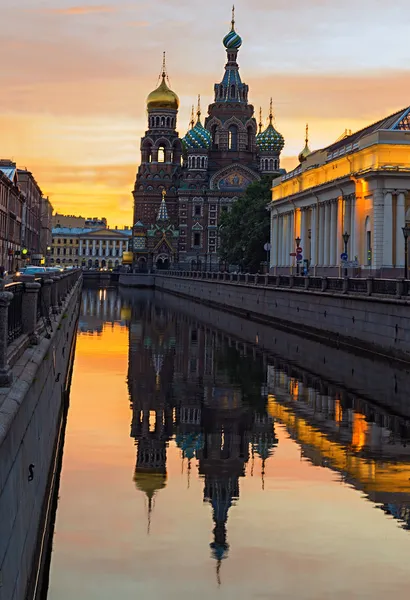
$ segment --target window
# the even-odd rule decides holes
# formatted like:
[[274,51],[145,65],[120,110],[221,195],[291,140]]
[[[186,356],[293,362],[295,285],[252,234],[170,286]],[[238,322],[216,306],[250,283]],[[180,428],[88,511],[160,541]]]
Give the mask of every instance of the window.
[[201,205],[199,204],[195,204],[194,207],[194,215],[197,216],[201,216]]
[[162,146],[158,148],[158,162],[163,163],[165,162],[165,150],[164,146]]
[[238,130],[236,125],[232,125],[229,127],[228,134],[228,150],[233,151],[237,151],[238,134]]
[[195,232],[194,235],[194,246],[200,246],[201,240],[201,234],[197,232]]
[[217,125],[216,124],[212,126],[211,135],[212,133],[212,145],[214,149],[217,149],[219,144],[219,134]]
[[67,244],[67,239],[63,239],[63,243],[66,244]]
[[74,244],[73,243],[73,241],[71,238],[70,240],[70,245]]

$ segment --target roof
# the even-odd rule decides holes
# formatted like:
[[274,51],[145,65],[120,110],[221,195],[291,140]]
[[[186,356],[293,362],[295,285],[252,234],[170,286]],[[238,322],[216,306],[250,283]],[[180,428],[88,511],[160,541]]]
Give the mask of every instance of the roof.
[[14,183],[15,179],[16,172],[17,170],[15,166],[14,167],[10,167],[0,166],[0,171],[2,171],[10,181]]
[[115,235],[123,237],[132,235],[132,230],[130,229],[126,230],[118,229],[101,228],[101,229],[90,228],[72,227],[74,228],[66,227],[54,227],[52,230],[52,235],[57,236],[63,236],[92,234],[96,234],[100,237],[110,236],[114,237]]
[[388,116],[348,136],[344,137],[336,142],[325,148],[328,152],[332,152],[350,144],[356,144],[363,137],[380,130],[410,130],[410,107],[407,107]]

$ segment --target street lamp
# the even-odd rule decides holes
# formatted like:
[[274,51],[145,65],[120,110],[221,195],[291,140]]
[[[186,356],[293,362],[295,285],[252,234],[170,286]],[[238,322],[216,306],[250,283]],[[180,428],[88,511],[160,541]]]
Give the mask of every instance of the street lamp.
[[196,258],[197,259],[196,264],[196,270],[199,271],[199,253],[197,253]]
[[[345,232],[342,237],[343,237],[344,247],[344,252],[346,256],[347,254],[347,246],[350,238],[350,234],[345,231]],[[345,266],[344,275],[346,278],[348,275],[348,273],[347,266]],[[346,265],[346,260],[345,263]]]
[[244,262],[246,247],[245,245],[242,245],[241,249],[242,251],[242,266],[241,270],[243,273],[244,269]]
[[402,229],[404,237],[405,242],[404,251],[405,264],[404,269],[404,278],[407,279],[408,277],[408,238],[410,234],[410,225],[406,224]]
[[[299,236],[295,238],[296,250],[297,255],[297,249],[300,247],[301,239]],[[296,254],[296,274],[299,275],[299,262]]]

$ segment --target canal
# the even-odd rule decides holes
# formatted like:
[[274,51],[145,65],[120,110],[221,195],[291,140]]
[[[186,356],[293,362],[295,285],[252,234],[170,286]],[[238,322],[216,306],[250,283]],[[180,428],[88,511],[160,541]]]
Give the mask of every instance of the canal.
[[372,403],[364,385],[362,397],[341,386],[320,379],[320,362],[314,377],[251,344],[199,320],[193,303],[149,292],[84,289],[65,438],[47,600],[134,598],[258,599],[387,598],[407,598],[410,585],[410,468],[409,421],[385,407]]

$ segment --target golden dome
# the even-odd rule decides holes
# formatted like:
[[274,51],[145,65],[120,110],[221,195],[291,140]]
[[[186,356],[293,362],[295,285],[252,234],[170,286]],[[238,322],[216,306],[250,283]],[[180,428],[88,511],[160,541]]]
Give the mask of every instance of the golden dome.
[[173,92],[168,86],[166,82],[166,76],[164,71],[162,74],[162,80],[159,86],[147,96],[147,110],[158,109],[169,109],[178,110],[179,106],[179,99],[176,93]]
[[308,127],[308,123],[306,126],[305,146],[306,147],[299,153],[298,159],[300,163],[304,162],[311,153],[311,151],[308,145],[309,138],[308,133],[309,132]]
[[167,479],[166,473],[160,473],[157,471],[146,471],[148,470],[140,471],[136,470],[134,477],[134,481],[137,487],[140,491],[144,492],[149,499],[152,499],[156,492],[165,488]]

